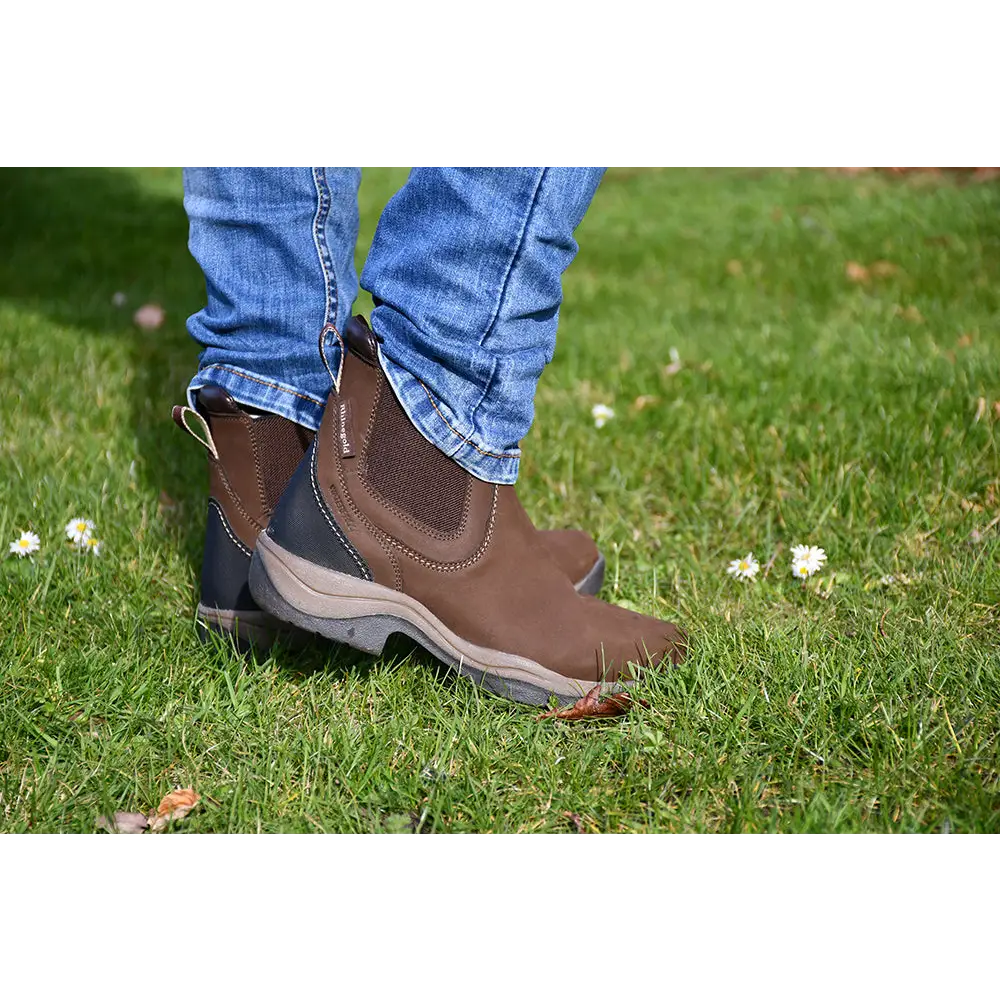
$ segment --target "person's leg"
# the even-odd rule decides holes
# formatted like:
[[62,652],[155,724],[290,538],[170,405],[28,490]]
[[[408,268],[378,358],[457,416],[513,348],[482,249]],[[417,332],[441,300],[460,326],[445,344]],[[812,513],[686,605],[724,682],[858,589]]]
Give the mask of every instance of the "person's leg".
[[657,666],[683,657],[685,638],[673,625],[580,595],[522,508],[513,487],[519,460],[518,441],[530,426],[537,378],[552,355],[563,271],[577,250],[572,234],[597,186],[599,171],[489,170],[417,170],[384,213],[361,281],[375,298],[374,331],[357,316],[342,331],[347,350],[317,434],[253,552],[249,581],[254,600],[282,620],[369,652],[380,652],[391,633],[407,633],[440,659],[498,694],[535,704],[576,699],[601,682],[616,686],[633,678],[632,664]]
[[190,430],[194,424],[209,453],[210,487],[198,617],[199,627],[234,635],[238,643],[264,647],[285,627],[259,610],[246,585],[251,553],[320,422],[331,381],[319,345],[325,326],[346,323],[358,289],[353,259],[358,229],[357,194],[360,172],[357,168],[185,169],[185,206],[190,219],[190,250],[206,274],[207,304],[188,321],[189,332],[202,347],[199,368],[188,388],[189,409],[175,408],[174,419]]
[[318,427],[331,381],[318,348],[321,332],[327,324],[342,329],[350,315],[357,292],[354,252],[357,239],[359,168],[184,168],[185,205],[190,221],[190,250],[206,275],[207,305],[188,320],[188,331],[202,347],[198,371],[188,387],[189,404],[194,407],[197,390],[209,383],[224,387],[239,404],[279,415],[314,431]]
[[[261,614],[246,588],[249,560],[257,538],[310,442],[341,360],[337,333],[347,322],[358,289],[353,259],[358,230],[357,194],[360,172],[357,168],[185,169],[185,205],[191,221],[190,248],[205,273],[208,304],[188,321],[189,332],[203,347],[200,366],[188,389],[189,412],[175,408],[177,422],[206,421],[196,436],[208,442],[211,483],[198,619],[210,627],[266,646],[279,624]],[[544,532],[556,560],[581,592],[597,593],[603,580],[604,560],[587,534],[578,531]]]
[[532,424],[535,387],[545,365],[552,359],[561,295],[561,276],[578,251],[572,233],[585,215],[604,169],[580,168],[415,169],[383,213],[360,281],[376,302],[370,324],[383,340],[380,350],[384,370],[407,414],[423,436],[475,476],[498,484],[515,482],[520,454],[518,443]]

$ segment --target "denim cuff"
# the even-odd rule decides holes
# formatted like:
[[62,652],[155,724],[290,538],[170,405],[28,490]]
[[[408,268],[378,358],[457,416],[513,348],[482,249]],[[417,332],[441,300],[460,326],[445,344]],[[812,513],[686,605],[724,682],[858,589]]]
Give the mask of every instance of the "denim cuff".
[[207,384],[217,384],[226,389],[239,404],[275,414],[314,431],[318,430],[326,401],[274,380],[265,378],[231,365],[212,364],[198,370],[187,389],[188,406],[195,407],[194,393]]
[[506,452],[490,448],[489,444],[478,440],[474,429],[458,419],[450,408],[434,395],[423,382],[389,359],[379,349],[379,357],[382,368],[399,402],[416,428],[424,437],[475,477],[488,482],[500,484],[514,484],[517,480],[521,449]]

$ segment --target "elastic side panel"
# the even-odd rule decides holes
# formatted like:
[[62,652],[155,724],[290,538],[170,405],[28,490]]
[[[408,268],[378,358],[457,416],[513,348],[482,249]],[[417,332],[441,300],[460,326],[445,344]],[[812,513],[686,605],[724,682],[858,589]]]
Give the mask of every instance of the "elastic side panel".
[[251,423],[251,432],[258,471],[265,504],[265,516],[271,515],[313,437],[313,432],[277,415],[254,417]]

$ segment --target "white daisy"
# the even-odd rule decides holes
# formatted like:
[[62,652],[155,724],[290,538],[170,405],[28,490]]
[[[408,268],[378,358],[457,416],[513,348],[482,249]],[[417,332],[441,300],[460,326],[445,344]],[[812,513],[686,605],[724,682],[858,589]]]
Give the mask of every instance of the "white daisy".
[[25,531],[20,534],[19,539],[10,543],[9,548],[10,553],[16,554],[19,557],[24,557],[36,552],[40,549],[40,539],[38,535],[29,531]]
[[64,530],[68,539],[76,545],[81,546],[90,538],[92,533],[96,526],[92,520],[84,518],[78,517],[71,520],[66,526]]
[[820,570],[823,566],[827,559],[826,553],[822,548],[814,546],[792,546],[792,573],[797,578],[807,578]]
[[752,551],[743,558],[731,561],[726,570],[728,574],[738,579],[749,580],[753,580],[759,570],[759,563],[754,557]]
[[592,408],[591,413],[597,428],[603,427],[607,421],[614,417],[614,410],[605,404],[595,404]]
[[99,556],[103,542],[91,536],[88,536],[81,545],[81,547],[95,556]]

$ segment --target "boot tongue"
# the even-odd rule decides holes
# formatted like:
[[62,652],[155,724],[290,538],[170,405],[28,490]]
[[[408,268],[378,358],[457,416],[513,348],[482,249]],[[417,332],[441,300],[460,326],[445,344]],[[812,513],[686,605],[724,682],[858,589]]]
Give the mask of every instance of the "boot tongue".
[[353,354],[370,366],[378,367],[378,361],[377,344],[381,342],[381,338],[373,332],[363,316],[352,316],[344,329],[344,338],[348,348]]

